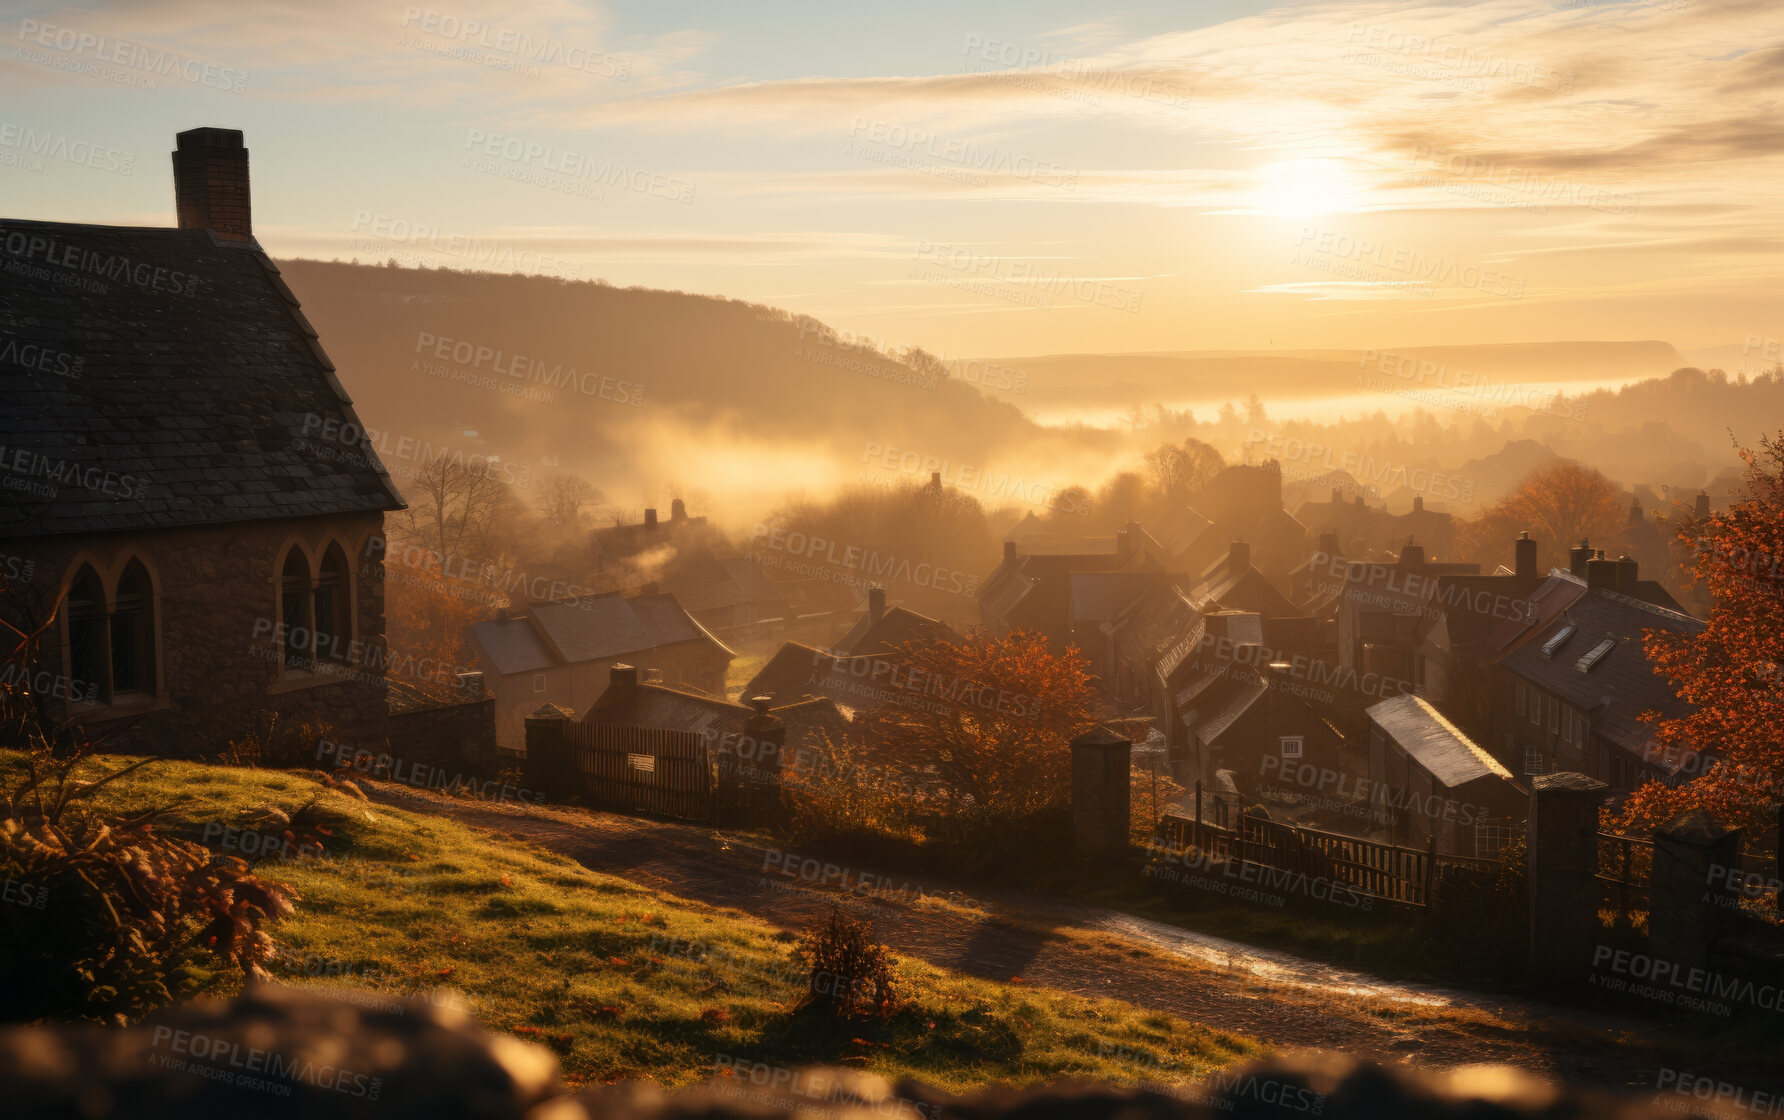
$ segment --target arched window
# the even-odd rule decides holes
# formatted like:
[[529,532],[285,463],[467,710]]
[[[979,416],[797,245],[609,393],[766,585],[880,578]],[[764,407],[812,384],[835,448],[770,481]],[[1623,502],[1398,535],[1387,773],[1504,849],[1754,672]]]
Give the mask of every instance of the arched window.
[[348,659],[352,630],[347,559],[338,544],[331,544],[324,554],[315,592],[314,609],[316,636],[316,655],[319,660],[343,662]]
[[310,572],[302,549],[293,546],[287,553],[280,580],[280,616],[284,670],[288,673],[309,673],[313,668],[314,625],[311,610],[312,602]]
[[69,648],[70,697],[78,700],[96,702],[110,695],[108,655],[109,639],[103,586],[91,566],[83,565],[71,583],[66,601]]
[[156,685],[153,599],[150,579],[141,561],[132,560],[119,579],[110,624],[111,685],[113,694],[134,693],[153,696]]

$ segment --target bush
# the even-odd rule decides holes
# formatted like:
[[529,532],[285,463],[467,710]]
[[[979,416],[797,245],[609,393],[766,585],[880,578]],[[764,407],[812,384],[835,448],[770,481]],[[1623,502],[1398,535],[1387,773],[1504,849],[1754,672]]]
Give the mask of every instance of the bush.
[[808,990],[798,1009],[813,1010],[831,1019],[846,1019],[862,1016],[889,1017],[898,1007],[892,972],[896,962],[888,948],[873,941],[871,924],[844,916],[835,904],[826,923],[804,934],[796,954],[808,970]]
[[27,634],[12,628],[18,640],[0,662],[7,670],[0,685],[0,747],[23,750],[23,758],[0,769],[0,966],[0,1019],[78,1018],[123,1023],[217,981],[217,972],[231,966],[262,980],[275,947],[261,925],[291,913],[296,895],[284,884],[260,879],[237,857],[215,857],[201,845],[157,831],[158,809],[123,817],[96,811],[91,800],[114,780],[156,760],[144,759],[88,779],[76,779],[75,770],[89,763],[92,747],[75,725],[51,723],[45,708],[20,682],[31,680],[28,653],[42,632]]

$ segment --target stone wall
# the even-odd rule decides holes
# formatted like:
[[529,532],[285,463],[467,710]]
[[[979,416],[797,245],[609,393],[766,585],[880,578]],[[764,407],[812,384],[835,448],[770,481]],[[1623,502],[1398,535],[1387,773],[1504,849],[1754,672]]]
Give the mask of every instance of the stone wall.
[[1699,1095],[1664,1086],[1622,1099],[1550,1084],[1508,1067],[1474,1066],[1447,1074],[1365,1064],[1334,1054],[1279,1056],[1217,1072],[1206,1081],[1144,1088],[1091,1085],[983,1090],[958,1096],[915,1081],[894,1081],[857,1070],[788,1067],[715,1055],[714,1078],[702,1087],[672,1090],[635,1082],[565,1093],[551,1052],[506,1035],[487,1033],[445,1000],[334,997],[271,986],[232,1002],[174,1007],[133,1028],[13,1027],[0,1030],[0,1085],[5,1086],[5,1115],[22,1117],[81,1117],[90,1120],[191,1120],[212,1117],[317,1118],[321,1120],[503,1118],[534,1120],[776,1120],[817,1116],[845,1120],[1048,1120],[1083,1117],[1134,1120],[1244,1120],[1255,1116],[1338,1120],[1571,1118],[1575,1120],[1652,1120],[1709,1115]]
[[[129,724],[106,744],[110,750],[182,756],[219,750],[276,714],[275,741],[294,740],[301,725],[328,726],[336,739],[381,744],[387,739],[385,671],[426,674],[430,667],[401,658],[392,661],[385,645],[383,568],[374,541],[382,536],[381,513],[153,531],[0,541],[0,570],[13,569],[4,610],[46,617],[84,562],[91,565],[110,597],[126,564],[140,559],[152,581],[157,685],[154,697],[108,707],[73,704],[90,686],[70,680],[65,617],[48,631],[33,676],[55,696],[58,716],[73,712],[95,732]],[[315,567],[329,542],[338,542],[347,558],[355,632],[327,671],[294,680],[281,670],[277,637],[280,565],[292,545],[303,548]]]
[[388,718],[390,752],[392,756],[448,769],[456,767],[468,774],[493,773],[499,764],[497,752],[495,698],[487,695],[472,701],[406,711],[392,711]]

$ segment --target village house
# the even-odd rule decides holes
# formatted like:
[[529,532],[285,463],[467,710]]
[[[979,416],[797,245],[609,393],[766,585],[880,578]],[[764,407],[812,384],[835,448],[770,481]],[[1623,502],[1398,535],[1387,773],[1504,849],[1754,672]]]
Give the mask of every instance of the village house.
[[526,604],[468,628],[475,658],[496,701],[497,739],[508,750],[524,750],[526,716],[547,703],[578,713],[587,711],[607,686],[612,666],[621,663],[655,669],[666,683],[716,696],[724,693],[726,673],[734,654],[683,609],[672,594],[660,593],[630,597],[618,592],[566,600]]
[[837,654],[847,656],[900,650],[908,643],[938,640],[958,640],[959,635],[946,623],[900,606],[888,608],[886,588],[874,587],[868,591],[867,609],[851,628],[833,647]]
[[203,127],[179,133],[173,160],[177,228],[126,227],[0,219],[0,379],[6,403],[0,415],[0,553],[31,574],[7,581],[1,605],[15,625],[48,623],[27,684],[50,703],[51,714],[95,733],[114,731],[110,749],[186,755],[213,752],[269,723],[289,736],[305,725],[341,740],[377,747],[387,740],[386,675],[455,684],[458,667],[419,662],[386,647],[381,567],[384,513],[404,507],[314,329],[252,232],[248,153],[240,131]]
[[1220,542],[1245,541],[1250,543],[1250,559],[1270,582],[1285,587],[1288,573],[1306,557],[1306,528],[1283,507],[1283,476],[1279,462],[1270,459],[1258,465],[1232,465],[1220,471],[1189,496],[1188,505],[1217,529]]
[[1396,550],[1407,541],[1417,540],[1434,559],[1448,556],[1453,548],[1454,536],[1453,518],[1449,513],[1426,509],[1424,495],[1413,495],[1411,511],[1404,514],[1393,514],[1384,506],[1369,506],[1360,492],[1347,495],[1343,488],[1334,485],[1330,492],[1330,501],[1306,501],[1294,512],[1298,521],[1322,533],[1334,533],[1340,546],[1347,555],[1360,558],[1376,553]]
[[1056,652],[1099,644],[1100,627],[1136,596],[1171,579],[1182,580],[1187,573],[1173,568],[1168,552],[1136,523],[1129,523],[1112,538],[1092,538],[1067,544],[1054,544],[1055,552],[1025,553],[1017,541],[1005,540],[1002,560],[978,588],[981,621],[995,638],[1020,630],[1042,633]]
[[1404,694],[1369,707],[1368,784],[1354,791],[1360,802],[1368,805],[1390,841],[1407,847],[1434,843],[1437,854],[1478,858],[1495,858],[1505,845],[1522,834],[1529,807],[1529,791],[1505,766],[1477,744],[1422,697]]

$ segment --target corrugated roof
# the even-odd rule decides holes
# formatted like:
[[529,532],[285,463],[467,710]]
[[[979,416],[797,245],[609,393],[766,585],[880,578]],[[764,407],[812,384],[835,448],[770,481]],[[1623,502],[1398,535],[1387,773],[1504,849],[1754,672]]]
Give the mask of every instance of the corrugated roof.
[[1510,781],[1512,776],[1508,770],[1420,696],[1404,694],[1368,707],[1366,714],[1422,767],[1446,787],[1452,789],[1479,778],[1493,775]]
[[0,223],[0,337],[54,356],[48,363],[11,360],[0,367],[0,474],[10,483],[0,501],[0,537],[147,529],[396,509],[403,507],[312,329],[271,261],[254,246],[220,246],[205,230],[116,227],[3,219]]

